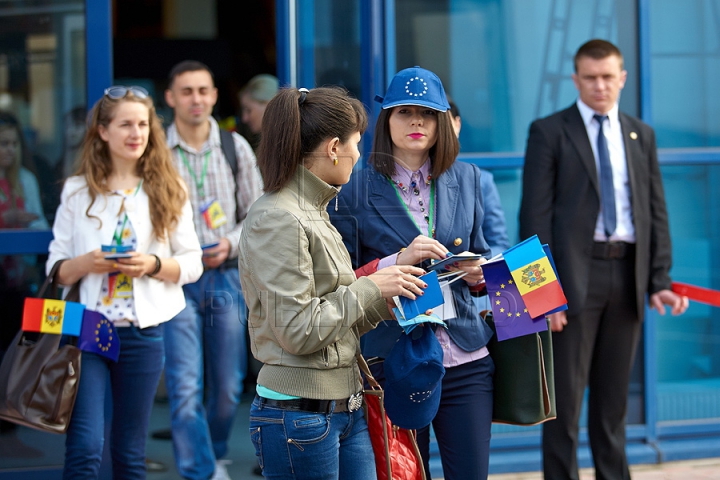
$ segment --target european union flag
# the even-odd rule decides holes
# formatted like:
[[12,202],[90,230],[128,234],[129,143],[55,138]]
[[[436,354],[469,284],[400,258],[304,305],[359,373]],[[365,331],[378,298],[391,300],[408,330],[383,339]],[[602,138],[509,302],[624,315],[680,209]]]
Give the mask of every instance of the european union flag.
[[113,361],[117,362],[120,351],[120,345],[119,338],[115,330],[115,326],[103,315],[99,312],[86,309],[84,313],[81,333],[78,342],[78,348],[84,351],[97,354],[108,358]]
[[504,340],[547,330],[547,323],[543,314],[534,319],[529,312],[507,265],[504,260],[500,259],[482,265],[488,293],[488,299],[491,303],[498,341]]

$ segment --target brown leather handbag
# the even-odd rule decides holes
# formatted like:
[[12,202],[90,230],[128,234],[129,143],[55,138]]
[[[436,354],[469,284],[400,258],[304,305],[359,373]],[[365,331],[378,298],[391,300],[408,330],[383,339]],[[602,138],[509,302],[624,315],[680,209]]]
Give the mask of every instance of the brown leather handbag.
[[[69,344],[60,347],[62,336],[57,334],[31,333],[19,331],[7,351],[0,365],[0,419],[48,432],[63,433],[67,430],[78,390],[81,367],[81,352],[75,345]],[[57,261],[38,294],[38,298],[57,298],[57,285],[55,278],[62,261]],[[79,291],[77,283],[70,291],[65,300],[77,300]],[[52,296],[45,296],[49,288]]]

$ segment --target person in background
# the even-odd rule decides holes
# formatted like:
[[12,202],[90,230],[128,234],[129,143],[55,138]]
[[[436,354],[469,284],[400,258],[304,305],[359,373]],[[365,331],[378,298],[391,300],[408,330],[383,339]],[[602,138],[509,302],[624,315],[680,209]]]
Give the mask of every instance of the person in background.
[[246,85],[238,93],[241,106],[241,119],[249,128],[252,133],[256,135],[260,134],[261,130],[263,116],[268,103],[273,98],[279,89],[278,80],[275,76],[267,74],[259,74],[250,79]]
[[[182,285],[197,280],[202,273],[201,250],[192,221],[192,212],[186,189],[173,164],[161,123],[146,91],[139,87],[115,86],[108,88],[92,109],[90,123],[83,145],[78,174],[65,182],[53,229],[46,269],[48,273],[59,260],[58,282],[64,286],[80,282],[80,302],[104,315],[112,323],[121,345],[117,362],[92,352],[83,352],[81,376],[76,401],[67,434],[63,479],[99,479],[105,431],[106,384],[109,379],[112,408],[110,447],[114,478],[145,479],[145,447],[151,408],[164,361],[163,323],[172,319],[185,305]],[[102,245],[129,249],[130,258],[110,260],[101,249]]]
[[23,152],[24,143],[20,126],[17,120],[12,114],[5,112],[0,112],[0,228],[17,228],[50,229],[43,212],[37,179],[34,174],[22,165],[22,158],[28,152]]
[[568,304],[568,310],[550,315],[554,354],[557,419],[543,424],[543,466],[545,479],[578,479],[577,455],[579,422],[585,389],[589,385],[588,410],[588,432],[597,480],[630,479],[625,447],[625,425],[630,377],[648,295],[651,307],[664,314],[666,304],[675,315],[684,313],[689,300],[672,292],[669,272],[672,261],[668,219],[653,129],[639,120],[619,111],[618,100],[627,78],[621,51],[609,41],[595,39],[581,45],[574,58],[575,73],[571,75],[580,98],[568,108],[531,124],[526,148],[520,216],[520,236],[524,239],[536,234],[552,250]]
[[183,286],[187,305],[165,328],[166,361],[165,378],[170,405],[173,448],[178,471],[184,478],[201,480],[228,478],[223,458],[228,452],[228,441],[247,369],[246,333],[246,309],[237,270],[238,245],[243,221],[251,205],[262,193],[262,183],[251,146],[240,135],[220,130],[211,114],[218,97],[212,73],[205,64],[191,59],[176,64],[170,71],[168,88],[165,92],[165,100],[174,111],[175,117],[167,132],[167,140],[172,152],[175,165],[188,187],[195,229],[203,247],[204,271],[199,281]]
[[[355,174],[341,192],[337,206],[329,209],[332,222],[341,234],[355,268],[362,267],[363,274],[369,272],[368,265],[382,268],[391,265],[428,265],[430,260],[444,259],[449,253],[458,254],[468,251],[489,257],[490,249],[485,240],[482,229],[484,214],[481,173],[475,165],[456,161],[460,146],[448,112],[449,106],[441,80],[433,73],[418,66],[398,72],[391,81],[376,125],[373,149],[369,160],[370,166]],[[486,346],[493,332],[480,316],[472,297],[485,290],[481,259],[456,262],[450,269],[466,275],[445,288],[444,295],[453,299],[453,308],[442,308],[448,328],[436,328],[435,333],[443,349],[445,372],[439,409],[432,422],[446,480],[485,479],[488,474],[492,411],[494,365]],[[369,358],[385,359],[403,331],[397,323],[385,322],[363,337],[363,354]],[[430,437],[428,426],[418,430],[418,441],[428,478]],[[370,366],[376,379],[384,379],[384,364],[380,362]]]
[[[7,112],[0,112],[0,229],[37,229],[46,230],[50,228],[43,212],[38,182],[34,174],[22,166],[25,144],[23,140],[21,128],[15,116]],[[33,296],[41,280],[41,273],[37,267],[37,255],[2,255],[0,259],[0,303],[3,307],[4,314],[0,322],[0,360],[20,327],[25,296]]]
[[[480,169],[481,175],[481,188],[485,210],[482,226],[483,235],[491,250],[491,256],[497,255],[510,248],[510,243],[507,232],[504,212],[502,207],[498,190],[493,177],[492,173],[484,169]],[[459,109],[452,99],[448,97],[449,109],[452,123],[455,133],[459,138],[462,125]]]
[[250,412],[250,436],[266,478],[296,480],[374,480],[376,476],[374,457],[362,408],[362,384],[356,360],[360,336],[390,316],[385,300],[400,294],[413,299],[426,284],[414,276],[424,272],[412,266],[392,267],[357,280],[340,236],[330,223],[325,210],[342,185],[346,184],[360,155],[357,148],[368,121],[363,105],[341,88],[283,89],[269,102],[263,124],[258,161],[264,181],[265,194],[251,207],[241,236],[239,264],[241,279],[250,311],[249,324],[253,354],[263,363]]

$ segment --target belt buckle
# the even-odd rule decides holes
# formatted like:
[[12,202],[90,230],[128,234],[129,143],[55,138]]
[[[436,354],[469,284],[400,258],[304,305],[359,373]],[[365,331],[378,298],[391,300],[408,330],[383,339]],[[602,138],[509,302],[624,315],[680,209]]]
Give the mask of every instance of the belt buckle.
[[623,257],[624,249],[624,244],[617,242],[608,242],[608,258],[613,259],[618,259]]
[[352,395],[348,398],[347,403],[348,411],[353,412],[360,409],[363,403],[363,392],[359,392]]

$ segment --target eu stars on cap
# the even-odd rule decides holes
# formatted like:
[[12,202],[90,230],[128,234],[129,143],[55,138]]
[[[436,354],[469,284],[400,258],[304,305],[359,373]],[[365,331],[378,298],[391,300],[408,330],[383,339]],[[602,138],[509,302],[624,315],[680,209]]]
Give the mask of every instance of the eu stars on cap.
[[450,107],[441,81],[437,75],[428,70],[416,66],[399,71],[391,81],[384,98],[378,96],[374,99],[382,103],[382,108],[386,109],[402,105],[413,105],[427,107],[442,112],[447,111]]

